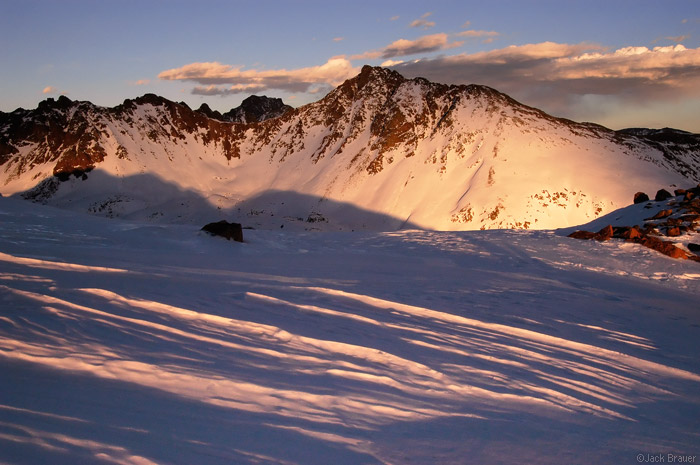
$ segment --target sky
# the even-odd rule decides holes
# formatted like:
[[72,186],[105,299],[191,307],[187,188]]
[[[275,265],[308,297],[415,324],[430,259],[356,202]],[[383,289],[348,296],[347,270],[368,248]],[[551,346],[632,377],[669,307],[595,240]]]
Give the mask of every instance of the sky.
[[272,1],[84,0],[0,0],[0,111],[35,108],[41,100],[65,95],[74,100],[88,100],[100,106],[113,106],[146,93],[155,93],[198,109],[202,102],[222,112],[237,106],[251,94],[279,97],[294,107],[316,101],[345,80],[356,75],[364,64],[390,67],[410,78],[420,76],[441,84],[485,84],[555,116],[599,123],[616,130],[626,127],[671,127],[700,133],[700,0],[566,0],[423,1],[359,0],[352,2],[305,0]]

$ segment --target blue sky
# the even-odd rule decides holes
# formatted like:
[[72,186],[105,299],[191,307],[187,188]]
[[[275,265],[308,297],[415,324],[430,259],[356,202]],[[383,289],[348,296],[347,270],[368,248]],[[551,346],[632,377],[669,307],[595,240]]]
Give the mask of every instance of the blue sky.
[[700,133],[700,0],[516,1],[361,1],[351,2],[310,1],[42,0],[0,0],[0,110],[8,112],[18,107],[33,108],[44,98],[62,95],[110,107],[150,91],[196,108],[204,102],[224,112],[252,93],[280,97],[295,107],[318,99],[339,83],[357,73],[363,64],[392,66],[407,77],[423,76],[433,81],[454,84],[485,84],[557,116],[597,122],[616,129],[629,126],[675,127]]

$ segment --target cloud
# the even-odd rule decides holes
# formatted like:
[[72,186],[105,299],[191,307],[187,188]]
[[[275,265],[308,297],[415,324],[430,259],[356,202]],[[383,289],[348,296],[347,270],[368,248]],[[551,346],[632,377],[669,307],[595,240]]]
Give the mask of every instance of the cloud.
[[389,67],[398,65],[404,62],[401,60],[390,60],[392,59],[382,62],[380,66],[385,67]]
[[401,17],[397,15],[395,15],[388,19],[391,21],[395,21],[399,19]]
[[495,31],[472,30],[469,30],[454,34],[459,37],[463,37],[469,39],[481,39],[481,42],[485,44],[491,43],[501,34]]
[[610,51],[599,45],[584,43],[574,45],[545,42],[503,48],[485,52],[436,57],[403,63],[393,67],[408,77],[421,76],[434,81],[456,84],[478,83],[493,87],[533,106],[544,109],[551,113],[575,118],[582,102],[596,100],[590,96],[601,96],[618,103],[680,100],[685,97],[700,98],[700,49],[687,49],[682,45],[650,48],[642,47],[628,47]]
[[421,37],[415,40],[400,39],[390,44],[383,49],[380,54],[381,58],[386,59],[395,57],[426,53],[462,46],[463,42],[449,42],[447,34],[440,33]]
[[52,86],[46,86],[42,91],[43,94],[51,94],[58,93],[58,89]]
[[437,24],[433,21],[429,21],[425,19],[432,15],[432,12],[428,12],[423,14],[420,19],[415,20],[409,24],[409,27],[415,28],[419,28],[428,29],[435,26]]
[[664,38],[673,42],[680,43],[681,43],[690,38],[690,35],[682,35],[680,36],[672,36],[666,37]]
[[161,72],[158,77],[163,80],[191,81],[201,85],[192,89],[192,93],[200,95],[225,95],[241,93],[260,92],[267,90],[280,90],[290,92],[309,92],[320,87],[336,86],[359,72],[359,68],[353,67],[350,61],[344,57],[332,57],[324,65],[290,70],[283,69],[275,70],[243,70],[241,66],[237,67],[216,62],[203,62],[193,63]]
[[382,49],[370,51],[350,56],[349,60],[367,60],[382,59],[387,60],[395,57],[426,53],[454,48],[462,45],[464,41],[450,42],[447,34],[441,33],[424,36],[413,40],[400,39],[391,43]]
[[140,79],[142,80],[138,80],[131,83],[132,85],[137,86],[147,85],[150,83],[150,79]]
[[409,24],[409,27],[415,28],[419,28],[428,29],[435,26],[436,24],[435,22],[422,19],[417,19],[419,20],[415,20]]
[[254,93],[265,90],[265,86],[255,84],[243,85],[239,84],[228,86],[216,85],[212,84],[207,86],[196,86],[192,89],[191,93],[195,95],[212,96],[220,95],[221,96],[238,94],[243,93]]
[[344,38],[342,37],[337,37],[333,38],[333,41],[335,42],[339,42],[344,40]]
[[373,50],[375,51],[370,51],[359,54],[353,55],[348,58],[352,61],[363,60],[373,60],[381,58],[383,52],[380,50]]
[[494,31],[472,30],[468,30],[455,34],[460,37],[474,38],[491,37],[495,37],[500,35],[498,32]]

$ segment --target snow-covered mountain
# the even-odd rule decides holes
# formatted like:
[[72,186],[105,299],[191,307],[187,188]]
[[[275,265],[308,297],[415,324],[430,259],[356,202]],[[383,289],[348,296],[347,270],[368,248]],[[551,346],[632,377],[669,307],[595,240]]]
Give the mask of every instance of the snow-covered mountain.
[[553,228],[590,222],[601,215],[630,203],[635,192],[696,184],[700,177],[700,136],[667,138],[639,131],[615,132],[594,124],[581,124],[552,117],[485,86],[450,86],[404,77],[389,69],[364,67],[359,75],[347,81],[319,101],[258,122],[234,123],[223,121],[206,108],[196,110],[150,94],[110,109],[62,98],[42,102],[36,110],[22,110],[0,115],[0,192],[5,195],[33,190],[26,196],[61,207],[132,219],[175,222],[206,221],[224,216],[254,227],[276,227],[342,229],[395,229],[406,227],[447,230],[494,228]]

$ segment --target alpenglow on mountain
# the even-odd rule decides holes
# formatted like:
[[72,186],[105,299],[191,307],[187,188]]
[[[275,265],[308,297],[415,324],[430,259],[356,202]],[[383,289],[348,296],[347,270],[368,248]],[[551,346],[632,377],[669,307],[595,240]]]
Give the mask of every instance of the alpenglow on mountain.
[[[483,85],[460,86],[437,84],[420,78],[408,80],[390,69],[367,67],[317,102],[294,109],[272,99],[255,100],[263,112],[251,119],[243,110],[217,114],[205,106],[196,109],[149,94],[110,109],[62,97],[41,102],[37,109],[0,113],[0,194],[17,194],[53,205],[114,217],[167,222],[199,222],[227,217],[253,227],[281,227],[340,229],[392,229],[416,227],[443,230],[506,228],[555,228],[585,223],[631,202],[635,192],[697,183],[700,178],[700,136],[679,131],[612,131],[601,126],[555,118]],[[271,108],[276,113],[265,116],[264,108]]]

